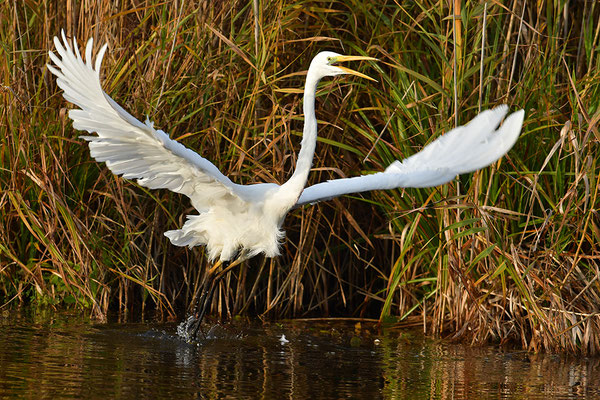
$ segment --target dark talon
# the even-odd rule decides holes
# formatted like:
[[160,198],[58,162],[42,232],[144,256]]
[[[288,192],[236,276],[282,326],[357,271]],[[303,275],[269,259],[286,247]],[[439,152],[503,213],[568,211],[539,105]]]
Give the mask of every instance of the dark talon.
[[[198,299],[194,307],[194,312],[193,316],[194,320],[189,323],[186,328],[187,337],[193,340],[198,339],[198,331],[202,332],[201,325],[203,319],[210,307],[214,293],[220,281],[233,267],[239,263],[237,260],[233,262],[226,261],[222,263],[223,268],[220,272],[216,273],[209,270],[203,281],[202,295]],[[210,286],[207,290],[206,288],[210,282]],[[211,282],[210,280],[214,274],[214,277]],[[197,309],[200,304],[201,308]]]

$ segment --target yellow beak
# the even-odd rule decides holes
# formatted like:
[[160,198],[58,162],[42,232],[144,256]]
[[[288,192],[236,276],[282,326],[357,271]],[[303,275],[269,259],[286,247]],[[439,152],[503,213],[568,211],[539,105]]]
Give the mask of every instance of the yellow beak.
[[[350,61],[368,60],[373,61],[378,61],[376,58],[364,56],[347,56],[343,55],[341,56],[337,56],[333,61],[334,63]],[[376,81],[376,80],[366,75],[348,68],[338,65],[337,67],[341,69],[346,73],[361,77],[369,80]]]

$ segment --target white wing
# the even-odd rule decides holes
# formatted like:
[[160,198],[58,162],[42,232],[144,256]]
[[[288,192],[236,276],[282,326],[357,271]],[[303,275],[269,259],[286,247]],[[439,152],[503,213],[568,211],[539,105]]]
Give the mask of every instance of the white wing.
[[99,76],[101,63],[108,45],[103,46],[97,55],[94,68],[92,64],[92,38],[87,42],[84,61],[79,52],[76,41],[73,40],[74,53],[62,31],[63,44],[56,36],[53,41],[60,58],[50,51],[50,57],[60,71],[50,65],[46,66],[57,78],[57,84],[64,91],[63,95],[65,99],[80,107],[69,111],[69,116],[73,121],[74,128],[92,133],[96,132],[98,136],[83,136],[89,143],[91,155],[99,162],[105,162],[108,168],[114,173],[129,179],[136,179],[139,184],[151,189],[165,188],[174,192],[187,195],[196,209],[201,210],[216,200],[231,196],[238,197],[244,192],[241,185],[234,184],[210,162],[178,142],[173,140],[163,131],[154,129],[151,121],[143,123],[133,117],[106,94],[102,89]]
[[408,187],[422,188],[436,186],[451,181],[456,175],[477,170],[493,163],[509,151],[516,141],[520,133],[524,116],[523,109],[510,115],[498,129],[498,126],[508,110],[506,104],[493,109],[482,112],[466,125],[457,127],[426,146],[419,152],[401,161],[395,161],[383,172],[357,177],[327,181],[305,188],[296,205],[297,206],[321,201],[347,194],[375,190]]

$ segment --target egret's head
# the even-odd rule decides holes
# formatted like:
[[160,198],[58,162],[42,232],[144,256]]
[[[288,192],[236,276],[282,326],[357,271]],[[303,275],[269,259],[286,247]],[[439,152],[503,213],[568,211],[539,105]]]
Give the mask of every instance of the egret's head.
[[348,61],[369,60],[377,60],[376,58],[361,56],[348,56],[329,51],[325,51],[317,54],[312,61],[309,70],[309,74],[314,74],[319,79],[328,76],[334,76],[344,74],[351,74],[374,81],[375,79],[363,74],[337,64]]

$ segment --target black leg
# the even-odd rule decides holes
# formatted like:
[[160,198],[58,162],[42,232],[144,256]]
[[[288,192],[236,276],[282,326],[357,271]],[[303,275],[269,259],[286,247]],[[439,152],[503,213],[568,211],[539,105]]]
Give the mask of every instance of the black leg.
[[200,331],[201,323],[203,319],[210,307],[214,293],[214,292],[223,276],[222,274],[218,274],[214,278],[210,283],[210,287],[206,290],[204,292],[202,296],[199,300],[201,304],[201,308],[197,311],[195,325],[192,337],[197,340],[198,331]]
[[232,262],[227,261],[223,263],[221,271],[216,272],[216,269],[208,271],[204,279],[202,286],[203,286],[201,295],[197,301],[194,309],[195,319],[190,324],[188,328],[188,332],[192,332],[191,338],[196,339],[201,327],[201,323],[203,319],[210,307],[214,293],[221,279],[235,266],[241,262],[236,260]]

